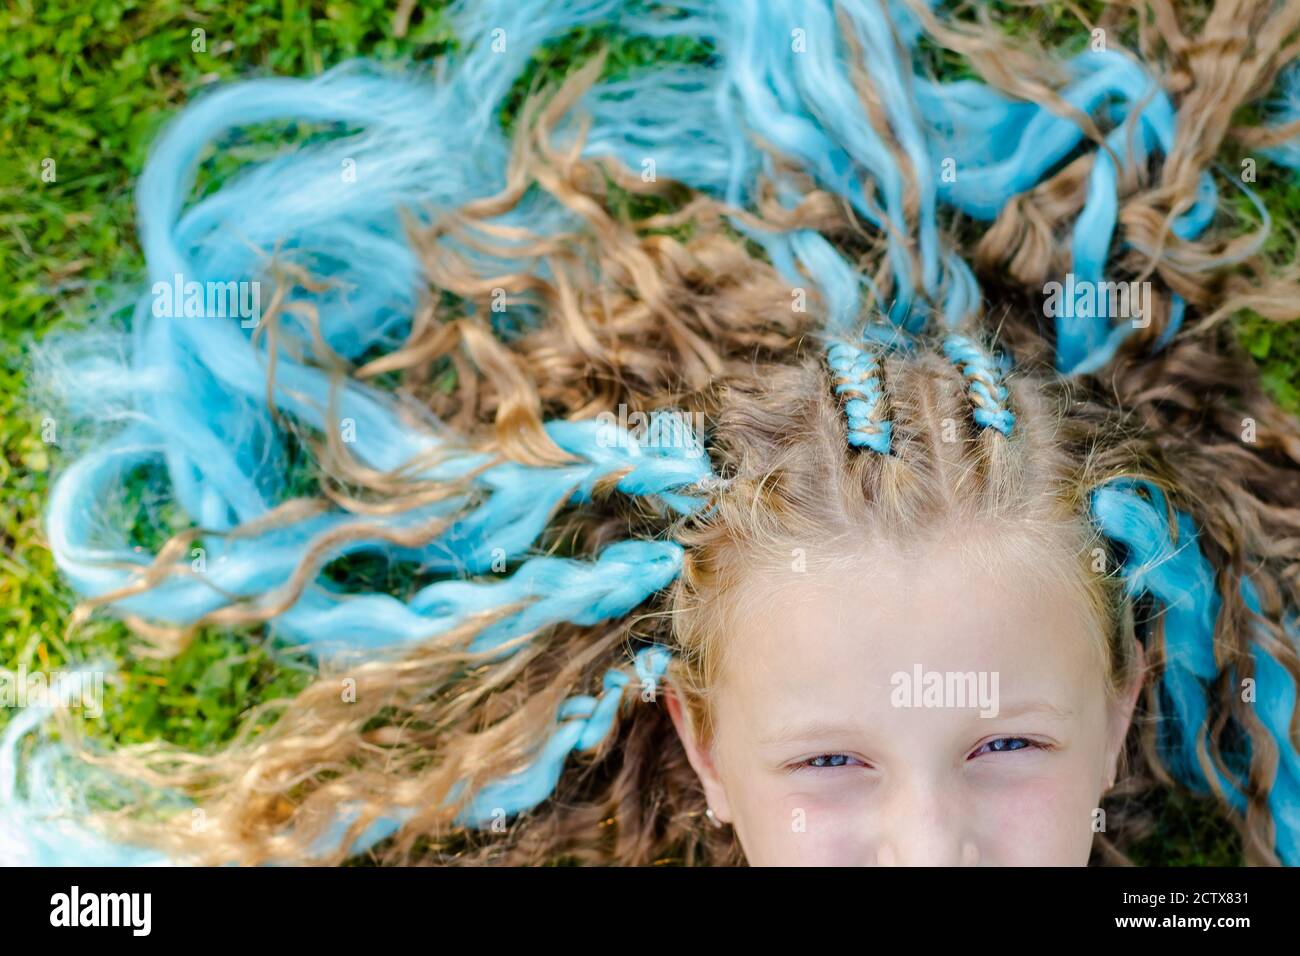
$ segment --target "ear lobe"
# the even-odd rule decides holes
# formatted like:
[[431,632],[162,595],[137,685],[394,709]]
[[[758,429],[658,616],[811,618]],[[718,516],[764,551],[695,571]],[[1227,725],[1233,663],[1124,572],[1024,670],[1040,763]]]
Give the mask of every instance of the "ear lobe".
[[704,790],[706,799],[716,818],[723,823],[731,822],[731,809],[712,752],[712,746],[701,747],[686,707],[669,682],[665,687],[665,702],[677,733],[683,745],[688,759]]

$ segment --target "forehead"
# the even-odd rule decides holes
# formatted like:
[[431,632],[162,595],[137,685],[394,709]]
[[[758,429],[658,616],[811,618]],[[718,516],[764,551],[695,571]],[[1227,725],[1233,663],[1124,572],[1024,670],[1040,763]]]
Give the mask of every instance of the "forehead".
[[732,691],[771,710],[783,707],[800,714],[849,702],[867,712],[875,703],[888,710],[892,675],[921,667],[928,671],[997,672],[1003,697],[1028,696],[1062,700],[1099,685],[1103,675],[1097,625],[1078,582],[1079,566],[1066,555],[1044,556],[1041,549],[1006,547],[995,553],[948,538],[904,556],[892,547],[865,545],[818,557],[811,548],[803,571],[796,555],[785,568],[769,566],[747,575],[735,597],[724,655],[719,692]]

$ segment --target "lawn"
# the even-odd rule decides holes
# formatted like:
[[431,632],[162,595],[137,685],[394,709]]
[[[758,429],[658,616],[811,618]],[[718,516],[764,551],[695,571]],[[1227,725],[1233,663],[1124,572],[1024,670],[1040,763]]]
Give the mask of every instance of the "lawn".
[[[208,748],[231,736],[242,714],[259,701],[291,693],[306,680],[311,667],[303,657],[267,643],[259,632],[206,633],[174,660],[147,660],[130,655],[127,629],[110,619],[73,620],[74,596],[59,578],[44,543],[41,518],[50,475],[64,453],[42,433],[48,412],[27,388],[28,347],[58,325],[81,321],[92,304],[111,300],[114,282],[140,275],[143,265],[135,230],[131,190],[156,132],[192,95],[221,80],[252,75],[307,75],[358,55],[430,61],[456,45],[441,2],[425,2],[405,17],[394,2],[324,3],[252,3],[96,0],[14,0],[0,16],[0,80],[4,86],[0,158],[0,316],[0,448],[0,668],[56,668],[63,660],[99,657],[120,666],[122,683],[108,696],[101,732],[127,742],[164,738],[192,748]],[[557,73],[610,42],[607,72],[617,74],[658,58],[692,59],[708,50],[582,33],[566,38],[537,59],[531,80]],[[1183,800],[1170,799],[1157,835],[1162,857],[1171,862],[1234,862],[1233,839]],[[1296,371],[1300,361],[1300,335],[1245,315],[1236,320],[1239,333],[1259,361],[1268,386],[1292,411],[1300,411]],[[1010,33],[1031,31],[1076,48],[1088,36],[1060,3],[1030,14],[1002,4]],[[1296,221],[1300,195],[1287,170],[1261,162],[1258,187],[1281,225]],[[1279,229],[1270,248],[1281,258],[1295,249],[1288,229]],[[166,502],[131,502],[165,520]],[[945,59],[943,68],[958,72],[962,64]],[[1237,168],[1237,157],[1223,157],[1225,168]]]

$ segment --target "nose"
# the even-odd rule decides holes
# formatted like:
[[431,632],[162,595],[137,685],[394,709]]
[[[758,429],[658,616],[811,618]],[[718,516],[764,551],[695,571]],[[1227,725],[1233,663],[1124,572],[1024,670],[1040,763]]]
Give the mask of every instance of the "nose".
[[975,866],[980,862],[979,849],[960,805],[950,792],[935,784],[915,784],[898,788],[879,819],[882,828],[876,851],[877,866]]

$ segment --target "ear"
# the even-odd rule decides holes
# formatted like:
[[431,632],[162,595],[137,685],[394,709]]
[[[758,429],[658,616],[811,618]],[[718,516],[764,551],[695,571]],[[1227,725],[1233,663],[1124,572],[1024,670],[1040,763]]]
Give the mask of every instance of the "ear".
[[1108,744],[1106,763],[1107,776],[1104,789],[1108,790],[1113,786],[1118,774],[1119,759],[1122,753],[1138,698],[1145,681],[1147,667],[1144,648],[1140,640],[1134,636],[1136,665],[1134,675],[1129,687],[1125,688],[1122,697],[1115,705]]
[[720,822],[729,823],[732,819],[730,804],[718,772],[712,745],[705,747],[700,745],[688,712],[670,683],[665,689],[666,697],[665,702],[677,733],[682,742],[689,761],[703,787],[707,801],[715,816]]

